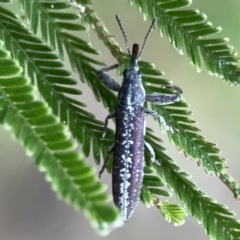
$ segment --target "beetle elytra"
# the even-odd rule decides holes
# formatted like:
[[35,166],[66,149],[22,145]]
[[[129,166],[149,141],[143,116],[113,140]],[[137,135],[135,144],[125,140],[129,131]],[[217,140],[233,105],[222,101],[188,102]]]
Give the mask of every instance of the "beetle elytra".
[[106,117],[105,124],[102,136],[104,136],[106,132],[109,118],[115,118],[116,120],[115,142],[109,149],[99,176],[103,173],[110,154],[114,153],[112,173],[112,184],[113,198],[115,205],[121,210],[123,221],[128,221],[139,201],[142,185],[144,162],[144,147],[150,153],[152,162],[156,163],[155,158],[155,154],[150,144],[144,141],[145,129],[145,115],[148,114],[158,119],[166,130],[174,131],[171,127],[167,125],[163,117],[154,111],[143,107],[144,101],[148,101],[154,104],[164,105],[174,103],[180,101],[182,92],[181,89],[175,86],[171,87],[176,93],[175,96],[153,93],[155,94],[146,94],[141,81],[141,73],[137,63],[141,55],[148,36],[156,21],[156,19],[154,19],[144,40],[140,53],[139,52],[139,44],[133,44],[132,52],[131,54],[128,45],[126,35],[122,27],[119,17],[116,16],[117,21],[123,34],[128,52],[130,56],[131,60],[129,68],[125,69],[123,73],[123,82],[121,86],[111,77],[105,73],[118,67],[117,64],[100,70],[97,74],[102,83],[111,90],[118,92],[118,98],[119,104],[114,112],[111,113]]

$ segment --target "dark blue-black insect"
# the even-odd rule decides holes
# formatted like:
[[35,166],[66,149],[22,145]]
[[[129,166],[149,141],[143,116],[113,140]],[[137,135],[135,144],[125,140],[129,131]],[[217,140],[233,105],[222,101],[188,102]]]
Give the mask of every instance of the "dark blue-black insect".
[[114,118],[116,119],[115,143],[111,146],[105,159],[104,164],[99,174],[100,177],[105,168],[109,156],[113,151],[114,157],[112,173],[112,187],[114,203],[121,210],[123,221],[128,221],[139,201],[142,184],[144,163],[144,147],[150,153],[152,162],[156,163],[154,150],[152,149],[151,145],[144,141],[145,129],[145,114],[149,114],[158,119],[166,130],[174,131],[171,127],[167,125],[163,117],[156,112],[149,109],[145,109],[143,106],[145,100],[158,105],[170,104],[179,101],[180,101],[182,92],[180,88],[174,86],[170,87],[177,92],[175,96],[159,94],[146,94],[141,81],[141,75],[137,62],[139,59],[148,36],[156,21],[155,18],[144,40],[140,54],[139,52],[139,44],[134,44],[132,50],[132,54],[130,54],[126,36],[118,16],[116,16],[117,21],[123,34],[128,51],[131,58],[131,62],[129,68],[123,71],[123,82],[121,86],[111,77],[105,73],[119,66],[116,65],[100,70],[97,74],[102,83],[111,90],[118,92],[118,98],[119,104],[115,111],[109,114],[106,119],[102,137],[105,135],[109,119]]

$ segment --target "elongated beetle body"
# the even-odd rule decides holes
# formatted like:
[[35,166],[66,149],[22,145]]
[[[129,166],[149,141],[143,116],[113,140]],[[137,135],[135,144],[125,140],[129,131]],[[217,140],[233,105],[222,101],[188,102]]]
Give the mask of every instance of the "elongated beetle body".
[[134,44],[132,50],[132,55],[130,53],[125,33],[122,27],[119,17],[115,16],[119,25],[124,37],[128,52],[131,58],[131,62],[129,68],[123,71],[123,82],[121,86],[112,78],[104,72],[106,72],[118,67],[118,65],[114,65],[110,67],[100,70],[97,74],[102,83],[111,90],[118,92],[118,98],[119,104],[115,111],[109,114],[106,119],[102,137],[105,135],[109,119],[114,118],[116,119],[116,123],[115,142],[109,149],[102,168],[99,174],[99,178],[104,170],[109,156],[113,151],[114,157],[112,173],[112,184],[113,198],[115,205],[121,210],[123,221],[128,221],[139,201],[142,185],[144,162],[144,147],[150,153],[151,159],[154,163],[158,163],[155,159],[155,154],[150,144],[144,141],[145,129],[145,114],[149,114],[158,119],[166,130],[174,131],[171,127],[167,125],[163,117],[156,112],[143,107],[144,101],[146,100],[152,103],[164,105],[180,101],[182,92],[180,88],[176,87],[170,87],[176,91],[176,95],[172,96],[161,94],[146,94],[141,82],[141,74],[137,62],[139,59],[145,44],[147,38],[155,23],[156,19],[154,19],[150,28],[146,36],[140,53],[139,52],[139,44]]

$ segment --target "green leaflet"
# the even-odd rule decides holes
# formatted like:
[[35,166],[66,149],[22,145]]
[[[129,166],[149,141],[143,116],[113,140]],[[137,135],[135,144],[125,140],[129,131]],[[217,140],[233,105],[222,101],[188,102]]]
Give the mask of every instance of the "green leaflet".
[[[211,23],[207,22],[207,16],[197,10],[192,10],[187,8],[192,2],[188,0],[175,0],[169,1],[161,0],[157,1],[153,0],[148,1],[140,0],[131,0],[131,5],[134,1],[139,10],[143,15],[144,18],[152,19],[154,15],[157,16],[159,30],[161,35],[165,34],[176,49],[182,54],[186,51],[190,62],[197,67],[197,71],[201,71],[201,64],[200,53],[202,56],[205,64],[209,72],[224,79],[231,84],[239,84],[239,77],[240,71],[239,66],[234,63],[240,62],[239,61],[232,49],[227,46],[228,39],[222,38],[215,39],[210,35],[221,32],[221,28],[213,27]],[[200,37],[209,37],[209,39],[203,39]]]
[[8,54],[0,49],[0,66],[4,65],[8,72],[7,76],[4,68],[0,69],[0,114],[1,124],[9,125],[14,135],[24,147],[29,155],[33,156],[33,160],[40,169],[46,173],[46,179],[51,182],[53,189],[57,192],[58,196],[73,205],[78,209],[82,209],[88,217],[94,227],[102,234],[106,234],[110,226],[119,224],[119,213],[117,209],[109,204],[110,196],[105,193],[106,187],[99,182],[95,174],[95,169],[87,165],[85,161],[81,155],[75,151],[76,146],[76,142],[72,141],[67,133],[67,130],[51,112],[49,108],[45,103],[35,100],[34,93],[34,87],[30,84],[30,80],[21,76],[21,69],[17,64],[17,62],[10,59]]

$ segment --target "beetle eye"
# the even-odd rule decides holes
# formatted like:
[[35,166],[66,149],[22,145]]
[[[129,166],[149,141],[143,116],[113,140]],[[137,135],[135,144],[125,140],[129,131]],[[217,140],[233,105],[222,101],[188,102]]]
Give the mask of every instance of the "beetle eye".
[[138,72],[138,76],[141,77],[142,77],[142,74],[140,70]]
[[126,68],[123,72],[123,77],[126,77],[127,73],[127,69]]

